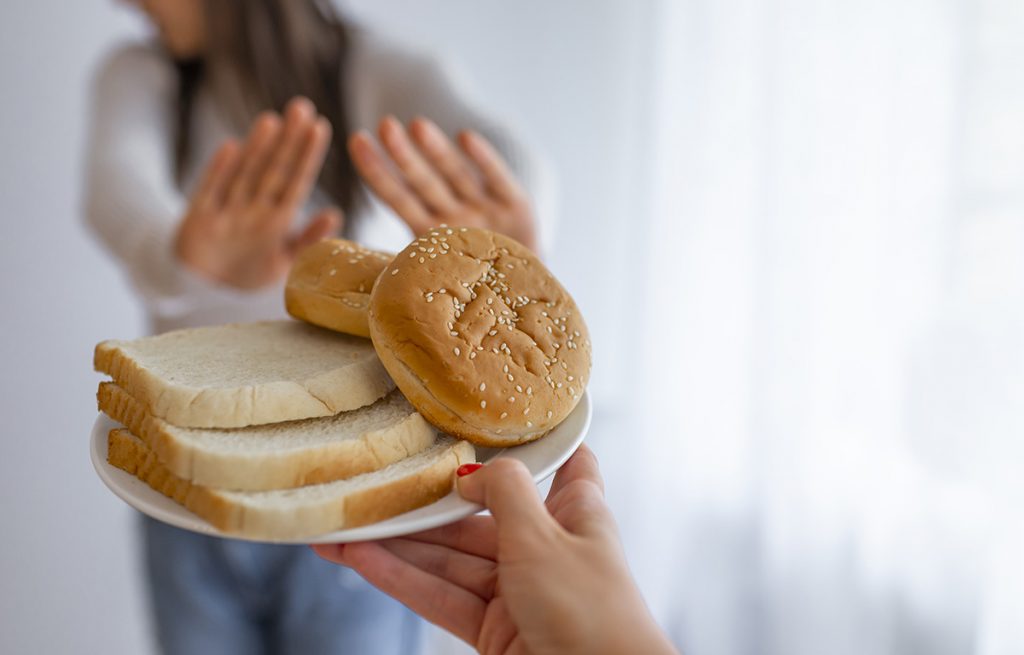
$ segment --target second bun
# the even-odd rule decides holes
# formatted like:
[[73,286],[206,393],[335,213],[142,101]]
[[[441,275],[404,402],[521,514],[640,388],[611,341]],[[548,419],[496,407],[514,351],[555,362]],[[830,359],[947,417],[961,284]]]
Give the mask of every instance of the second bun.
[[285,307],[290,315],[301,320],[336,331],[364,337],[370,336],[367,320],[367,309],[371,290],[377,277],[392,258],[391,254],[368,249],[352,241],[334,238],[321,240],[300,252],[290,272],[285,288]]

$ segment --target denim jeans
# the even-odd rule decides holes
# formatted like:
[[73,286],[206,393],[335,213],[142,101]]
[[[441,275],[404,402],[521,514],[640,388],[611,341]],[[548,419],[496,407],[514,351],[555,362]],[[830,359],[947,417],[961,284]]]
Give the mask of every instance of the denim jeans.
[[167,655],[340,655],[344,654],[403,655],[419,652],[421,621],[402,605],[373,588],[355,572],[320,559],[309,547],[253,543],[212,537],[182,530],[143,516],[144,551],[150,598],[161,651]]

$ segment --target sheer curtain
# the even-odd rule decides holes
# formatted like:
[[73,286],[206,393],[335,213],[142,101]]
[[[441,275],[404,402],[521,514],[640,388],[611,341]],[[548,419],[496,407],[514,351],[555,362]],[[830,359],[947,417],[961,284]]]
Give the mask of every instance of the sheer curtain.
[[602,446],[631,560],[653,610],[680,646],[690,653],[977,653],[986,655],[1024,650],[1022,551],[1024,435],[1024,44],[1024,4],[1011,0],[801,1],[664,2],[655,3],[646,176],[646,268],[636,272],[640,356],[629,391],[635,418],[645,426],[617,445],[607,438]]

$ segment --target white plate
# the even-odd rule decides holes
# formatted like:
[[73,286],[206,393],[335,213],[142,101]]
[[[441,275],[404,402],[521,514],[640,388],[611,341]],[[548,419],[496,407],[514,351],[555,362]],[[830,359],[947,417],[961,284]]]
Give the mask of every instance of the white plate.
[[[188,530],[209,535],[245,539],[236,535],[225,534],[172,500],[156,491],[134,476],[107,463],[107,438],[110,430],[121,426],[101,413],[93,426],[90,450],[93,464],[103,482],[119,497],[134,508],[155,519]],[[544,438],[528,444],[506,449],[477,448],[478,460],[486,462],[498,457],[512,457],[524,462],[538,484],[550,476],[574,453],[588,432],[592,411],[589,397],[585,392],[576,408],[565,420]],[[454,492],[432,504],[377,523],[299,540],[284,540],[279,543],[335,543],[381,539],[407,534],[451,523],[481,511],[482,507],[464,500]]]

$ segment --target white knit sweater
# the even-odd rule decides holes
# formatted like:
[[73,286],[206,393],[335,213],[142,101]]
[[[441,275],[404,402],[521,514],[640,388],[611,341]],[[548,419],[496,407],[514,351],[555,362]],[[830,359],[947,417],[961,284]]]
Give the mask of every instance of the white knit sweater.
[[[255,292],[243,292],[213,284],[188,271],[175,259],[172,247],[174,234],[183,215],[191,186],[216,148],[229,136],[239,137],[245,130],[232,125],[208,88],[199,88],[194,108],[192,157],[187,161],[184,189],[175,184],[173,170],[173,123],[178,79],[172,63],[157,47],[133,44],[116,50],[103,62],[95,80],[91,129],[86,162],[85,215],[89,225],[108,251],[121,263],[145,305],[154,333],[181,327],[283,317],[283,283]],[[358,34],[351,46],[347,95],[353,129],[373,129],[380,117],[390,113],[405,121],[421,114],[435,121],[449,134],[470,127],[490,138],[507,160],[532,197],[541,228],[541,243],[549,243],[552,209],[538,163],[501,130],[470,107],[452,79],[452,70],[434,59],[406,52],[365,34]],[[399,250],[412,238],[408,230],[390,211],[374,201],[364,215],[356,217],[352,237],[376,249]],[[325,195],[315,191],[294,229],[299,230],[310,215],[325,203]]]

